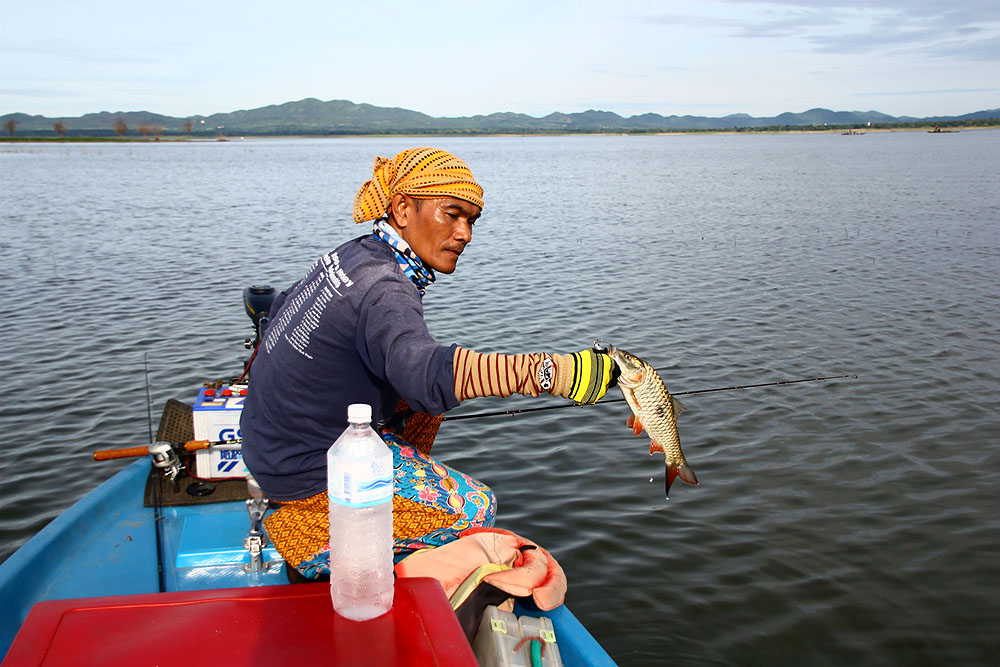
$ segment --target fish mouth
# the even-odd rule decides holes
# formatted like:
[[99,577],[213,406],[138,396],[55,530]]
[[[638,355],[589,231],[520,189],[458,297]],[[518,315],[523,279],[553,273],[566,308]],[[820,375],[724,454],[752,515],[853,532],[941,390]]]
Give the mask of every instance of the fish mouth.
[[607,355],[612,359],[620,369],[622,365],[622,353],[621,349],[609,343],[604,346],[605,347]]
[[606,347],[606,353],[620,366],[621,366],[626,357],[630,356],[629,353],[621,348],[607,342]]
[[644,375],[642,372],[641,363],[624,350],[611,344],[606,344],[606,352],[617,367],[619,373],[616,382],[620,387],[634,388],[638,386],[642,383]]

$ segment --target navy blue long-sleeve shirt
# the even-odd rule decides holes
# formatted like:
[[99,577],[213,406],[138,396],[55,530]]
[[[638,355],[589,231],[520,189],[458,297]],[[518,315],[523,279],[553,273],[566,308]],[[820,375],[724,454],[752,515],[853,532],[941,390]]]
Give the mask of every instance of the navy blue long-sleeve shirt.
[[303,279],[275,299],[270,322],[251,368],[249,387],[241,419],[244,462],[269,498],[281,501],[308,497],[326,489],[326,451],[346,427],[347,406],[352,403],[371,404],[375,421],[389,419],[401,396],[413,409],[438,415],[460,403],[454,395],[453,364],[455,345],[440,346],[427,331],[419,291],[398,267],[391,249],[368,235],[348,242],[318,259]]

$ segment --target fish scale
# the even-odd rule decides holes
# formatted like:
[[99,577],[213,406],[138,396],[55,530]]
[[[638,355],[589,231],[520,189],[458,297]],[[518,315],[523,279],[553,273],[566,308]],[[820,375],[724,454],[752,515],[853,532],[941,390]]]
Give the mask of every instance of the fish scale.
[[664,452],[666,469],[665,492],[669,498],[669,490],[674,480],[678,476],[688,484],[698,485],[697,477],[688,464],[681,448],[676,422],[677,416],[684,411],[684,406],[668,392],[660,377],[652,366],[624,350],[609,344],[608,353],[618,366],[620,373],[617,383],[634,416],[629,420],[637,437],[644,430],[650,438],[650,455],[658,451]]

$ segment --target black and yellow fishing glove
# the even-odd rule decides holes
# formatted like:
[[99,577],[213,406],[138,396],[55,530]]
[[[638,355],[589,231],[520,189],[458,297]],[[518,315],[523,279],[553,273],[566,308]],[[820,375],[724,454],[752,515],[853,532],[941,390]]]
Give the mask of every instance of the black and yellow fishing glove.
[[613,386],[618,376],[617,365],[604,350],[587,349],[580,352],[567,355],[552,355],[556,373],[550,391],[554,395],[570,399],[579,404],[592,404],[599,400],[606,392],[609,386]]

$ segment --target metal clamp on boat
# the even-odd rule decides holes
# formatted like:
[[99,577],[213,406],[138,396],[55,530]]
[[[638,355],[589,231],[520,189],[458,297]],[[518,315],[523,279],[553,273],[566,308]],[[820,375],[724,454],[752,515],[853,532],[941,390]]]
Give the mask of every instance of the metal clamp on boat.
[[262,526],[262,520],[268,508],[268,501],[263,496],[263,492],[252,476],[248,474],[247,479],[248,490],[251,496],[246,502],[251,525],[250,529],[244,541],[244,547],[250,553],[250,561],[243,566],[245,572],[261,572],[269,569],[270,563],[262,558],[263,550],[267,545]]

